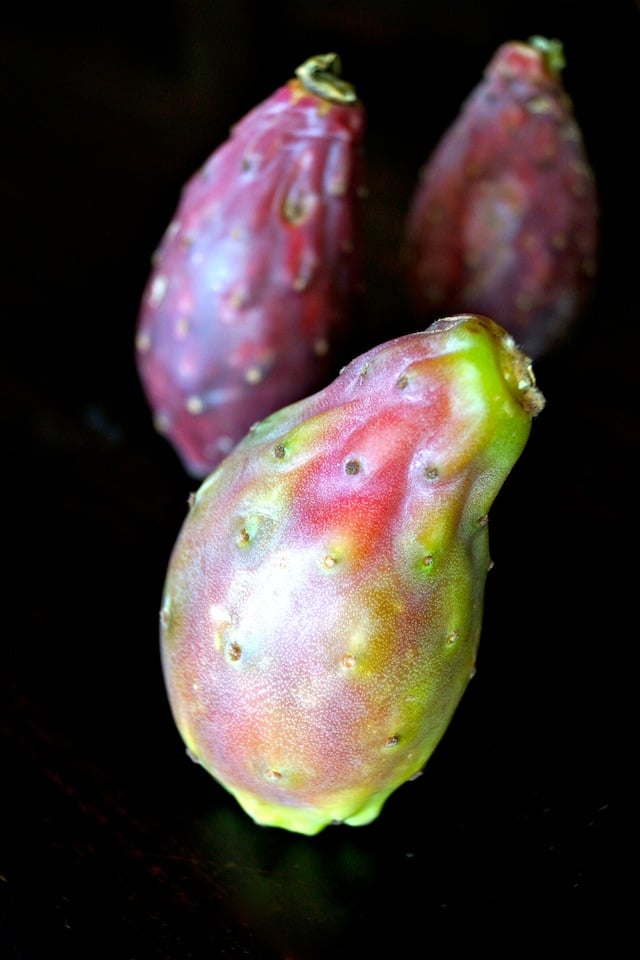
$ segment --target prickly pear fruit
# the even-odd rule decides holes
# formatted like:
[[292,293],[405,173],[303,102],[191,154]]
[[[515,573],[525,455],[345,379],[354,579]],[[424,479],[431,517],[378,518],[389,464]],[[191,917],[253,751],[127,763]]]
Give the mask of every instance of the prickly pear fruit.
[[201,478],[217,465],[255,421],[323,386],[331,379],[361,289],[360,212],[364,170],[363,141],[366,112],[353,87],[340,78],[340,60],[334,53],[306,60],[291,80],[247,114],[184,187],[174,215],[156,253],[143,295],[137,326],[136,357],[139,374],[158,430],[167,437],[190,474]]
[[536,360],[565,340],[589,300],[596,272],[598,236],[598,203],[595,180],[571,101],[562,84],[563,48],[560,41],[534,37],[527,43],[509,41],[498,48],[477,85],[423,167],[409,205],[405,229],[403,256],[410,304],[422,324],[444,314],[471,311],[489,315],[508,330],[526,353]]
[[393,790],[420,772],[443,734],[474,671],[481,626],[485,580],[489,567],[488,510],[527,442],[532,420],[544,404],[528,359],[499,325],[482,316],[457,316],[378,346],[351,362],[328,387],[271,415],[255,426],[196,491],[169,560],[160,618],[163,671],[175,723],[190,753],[219,781],[257,823],[313,835],[331,823],[362,825],[374,820]]

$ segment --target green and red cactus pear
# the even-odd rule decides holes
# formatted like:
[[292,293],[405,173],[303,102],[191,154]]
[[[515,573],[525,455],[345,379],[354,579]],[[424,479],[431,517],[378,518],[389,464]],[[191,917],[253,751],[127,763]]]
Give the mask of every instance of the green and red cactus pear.
[[545,405],[528,360],[505,330],[486,317],[468,315],[442,319],[423,332],[410,334],[377,346],[350,363],[328,387],[269,416],[255,426],[196,491],[169,560],[161,610],[161,652],[168,697],[177,727],[189,751],[236,799],[257,823],[313,835],[332,823],[363,825],[376,818],[388,797],[400,785],[419,774],[446,729],[474,670],[481,627],[485,580],[489,568],[488,513],[496,495],[525,447],[533,418]]
[[202,479],[226,455],[257,419],[324,386],[338,370],[340,352],[362,284],[360,246],[360,204],[363,191],[365,110],[353,87],[340,78],[340,59],[333,53],[306,60],[295,77],[247,114],[184,187],[177,209],[156,252],[139,311],[136,341],[136,364],[158,430],[169,439],[189,474]]
[[445,314],[469,311],[488,315],[507,329],[526,353],[536,360],[564,341],[588,302],[596,275],[598,236],[598,203],[595,179],[571,101],[562,83],[563,49],[561,42],[535,36],[528,43],[509,41],[498,48],[477,85],[423,167],[410,201],[405,228],[403,259],[410,303],[421,324]]

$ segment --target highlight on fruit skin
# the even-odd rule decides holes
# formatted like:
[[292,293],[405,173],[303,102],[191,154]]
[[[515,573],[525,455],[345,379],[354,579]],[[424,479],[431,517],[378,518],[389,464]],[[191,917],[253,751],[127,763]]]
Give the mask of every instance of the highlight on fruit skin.
[[353,86],[342,79],[340,57],[333,53],[308,58],[296,71],[296,75],[243,117],[184,186],[175,211],[154,255],[139,310],[135,342],[135,362],[156,429],[169,441],[189,474],[201,480],[222,460],[256,420],[328,383],[343,361],[344,343],[356,320],[362,296],[361,209],[364,193],[364,151],[365,109]]
[[545,405],[530,363],[505,330],[485,316],[463,315],[440,319],[426,330],[383,343],[350,362],[330,386],[259,421],[193,495],[169,560],[161,608],[160,644],[163,672],[172,715],[190,756],[232,795],[255,823],[313,836],[331,824],[365,825],[377,818],[391,793],[420,773],[442,737],[476,668],[486,576],[490,566],[488,511],[527,443],[532,421]]
[[572,101],[563,85],[564,49],[560,40],[536,36],[526,42],[508,41],[497,48],[478,82],[422,167],[410,201],[405,223],[402,256],[408,299],[417,322],[424,325],[445,312],[476,311],[487,315],[508,329],[523,350],[536,361],[566,341],[589,304],[598,270],[599,206],[596,177],[589,160]]

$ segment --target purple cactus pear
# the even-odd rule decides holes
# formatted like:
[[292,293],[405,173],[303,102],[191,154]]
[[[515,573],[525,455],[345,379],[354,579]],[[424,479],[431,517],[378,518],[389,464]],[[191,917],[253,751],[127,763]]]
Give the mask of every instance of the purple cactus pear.
[[164,676],[175,723],[191,755],[238,800],[255,822],[312,835],[334,822],[360,826],[374,820],[395,788],[419,774],[446,729],[475,668],[482,619],[485,578],[490,567],[487,513],[526,444],[532,420],[545,405],[528,360],[505,330],[486,317],[468,315],[442,319],[426,330],[381,344],[351,362],[329,386],[259,422],[196,491],[169,561],[161,611],[161,647]]
[[599,226],[596,183],[572,105],[562,83],[563,47],[560,41],[534,36],[528,43],[508,42],[497,49],[478,84],[424,166],[410,202],[405,231],[403,254],[410,302],[421,325],[447,313],[470,311],[487,314],[509,331],[527,354],[536,361],[566,339],[588,302],[596,275]]
[[308,59],[296,72],[295,77],[247,114],[184,187],[178,206],[156,253],[139,312],[136,342],[136,364],[158,430],[168,438],[189,474],[201,478],[217,465],[255,421],[325,385],[332,377],[362,286],[360,244],[360,204],[363,191],[363,143],[365,111],[352,86],[340,78],[340,60],[334,53]]

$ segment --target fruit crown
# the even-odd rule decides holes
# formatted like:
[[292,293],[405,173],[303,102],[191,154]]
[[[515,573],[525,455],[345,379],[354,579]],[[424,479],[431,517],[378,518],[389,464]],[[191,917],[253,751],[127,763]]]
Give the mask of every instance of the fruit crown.
[[554,74],[559,74],[566,65],[563,43],[559,40],[554,38],[548,38],[538,35],[529,37],[528,44],[543,55],[547,69]]
[[296,69],[295,74],[298,79],[308,91],[334,103],[343,104],[355,103],[358,99],[355,88],[340,77],[341,69],[341,59],[335,52],[311,57]]

